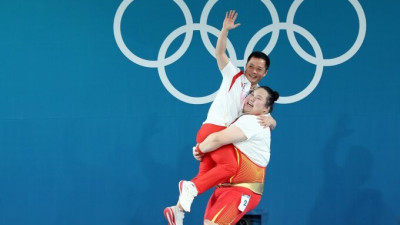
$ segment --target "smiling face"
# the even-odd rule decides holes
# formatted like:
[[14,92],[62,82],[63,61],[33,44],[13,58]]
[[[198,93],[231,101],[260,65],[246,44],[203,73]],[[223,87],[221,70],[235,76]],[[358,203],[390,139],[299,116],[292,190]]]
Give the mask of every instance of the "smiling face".
[[264,59],[260,58],[252,57],[247,63],[245,69],[245,75],[247,79],[251,82],[251,86],[254,87],[267,73],[266,62]]
[[265,89],[261,88],[257,88],[247,96],[244,102],[243,111],[243,113],[254,115],[257,115],[264,114],[269,112],[269,107],[267,107],[267,99],[269,98],[269,94],[268,93]]

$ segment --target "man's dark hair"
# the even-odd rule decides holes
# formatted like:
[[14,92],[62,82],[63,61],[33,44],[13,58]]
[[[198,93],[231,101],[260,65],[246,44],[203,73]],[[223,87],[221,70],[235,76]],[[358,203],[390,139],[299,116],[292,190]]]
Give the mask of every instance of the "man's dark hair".
[[248,63],[250,59],[254,57],[255,58],[259,58],[264,60],[265,62],[265,66],[267,71],[270,65],[270,60],[268,56],[264,53],[259,51],[255,51],[253,52],[249,55],[249,56],[247,60],[247,64]]

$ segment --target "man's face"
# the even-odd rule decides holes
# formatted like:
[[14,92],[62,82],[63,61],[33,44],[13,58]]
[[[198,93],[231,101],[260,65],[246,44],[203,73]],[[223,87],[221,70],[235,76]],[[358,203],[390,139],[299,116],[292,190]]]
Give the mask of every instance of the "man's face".
[[266,75],[267,71],[265,64],[266,63],[264,59],[252,57],[247,63],[245,69],[245,74],[246,78],[250,81],[252,85],[255,85]]
[[244,102],[243,111],[244,113],[254,115],[258,115],[263,114],[269,112],[269,107],[266,106],[267,97],[269,97],[268,93],[265,89],[261,88],[257,88],[251,93],[246,98]]

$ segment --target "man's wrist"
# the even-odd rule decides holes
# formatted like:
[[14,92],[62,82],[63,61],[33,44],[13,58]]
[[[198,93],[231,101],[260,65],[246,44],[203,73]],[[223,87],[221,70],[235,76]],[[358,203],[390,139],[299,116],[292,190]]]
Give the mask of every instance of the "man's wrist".
[[224,26],[221,30],[221,34],[222,33],[228,34],[229,30],[228,28],[224,28]]

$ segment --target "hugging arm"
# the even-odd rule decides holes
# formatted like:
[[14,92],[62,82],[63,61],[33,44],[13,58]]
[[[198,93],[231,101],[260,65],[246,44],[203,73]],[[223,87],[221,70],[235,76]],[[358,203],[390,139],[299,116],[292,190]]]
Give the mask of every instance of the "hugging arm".
[[213,151],[224,145],[242,141],[247,140],[247,138],[243,132],[240,128],[234,125],[232,125],[227,128],[223,130],[209,135],[203,142],[198,144],[197,149],[201,151],[201,153],[205,153]]

